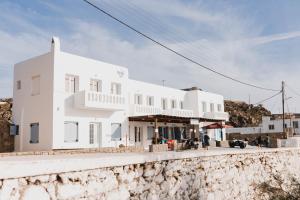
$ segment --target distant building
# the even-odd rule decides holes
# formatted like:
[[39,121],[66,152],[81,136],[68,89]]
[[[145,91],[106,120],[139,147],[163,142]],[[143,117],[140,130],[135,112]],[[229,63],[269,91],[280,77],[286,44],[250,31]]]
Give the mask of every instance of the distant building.
[[[280,114],[274,114],[270,116],[266,116],[262,117],[262,122],[259,126],[255,127],[229,128],[226,129],[226,133],[230,134],[231,133],[251,134],[264,133],[282,133],[283,131],[283,124],[282,115]],[[285,114],[285,128],[290,130],[293,134],[298,135],[300,135],[300,131],[299,127],[300,121],[300,114],[295,113]]]
[[[128,78],[128,69],[126,68],[67,53],[60,50],[60,43],[58,38],[53,38],[51,51],[47,53],[16,64],[14,69],[13,112],[13,121],[16,127],[15,146],[16,151],[86,148],[109,147],[124,145],[139,145],[147,148],[155,134],[168,139],[180,139],[188,137],[199,137],[203,127],[213,123],[224,123],[228,118],[228,113],[224,112],[224,101],[223,96],[203,91],[196,88],[181,90],[134,80]],[[210,137],[225,139],[225,131],[221,132]]]

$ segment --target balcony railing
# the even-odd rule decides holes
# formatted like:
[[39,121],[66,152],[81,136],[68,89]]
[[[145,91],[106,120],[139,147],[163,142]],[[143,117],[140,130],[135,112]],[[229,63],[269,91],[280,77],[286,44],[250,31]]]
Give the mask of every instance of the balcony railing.
[[84,90],[79,92],[75,94],[75,98],[74,102],[76,107],[84,109],[89,109],[110,110],[125,110],[126,106],[125,105],[125,97],[121,95],[117,95],[107,94],[99,92],[87,91]]
[[193,112],[192,110],[174,109],[163,110],[162,108],[158,107],[151,106],[137,105],[131,105],[130,110],[130,115],[133,116],[152,115],[165,115],[181,117],[193,117]]
[[162,109],[157,107],[151,106],[135,105],[131,105],[130,110],[130,115],[133,116],[151,115],[161,114],[162,113]]
[[229,114],[226,112],[205,112],[203,116],[203,117],[208,119],[223,120],[228,121],[229,119]]
[[194,114],[192,110],[180,109],[170,109],[166,110],[163,110],[162,114],[165,115],[173,116],[182,117],[194,117]]

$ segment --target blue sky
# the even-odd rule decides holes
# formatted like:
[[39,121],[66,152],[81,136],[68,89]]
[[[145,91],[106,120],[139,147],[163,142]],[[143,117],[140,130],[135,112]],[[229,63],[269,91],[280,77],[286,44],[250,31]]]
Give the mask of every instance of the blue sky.
[[[150,0],[92,0],[95,4],[163,43],[173,48],[181,53],[217,70],[244,81],[271,88],[280,88],[280,80],[285,80],[289,86],[300,93],[299,77],[300,27],[300,1],[258,1],[210,1]],[[164,50],[127,29],[98,12],[81,0],[1,0],[0,5],[0,97],[8,97],[12,96],[13,65],[27,58],[49,51],[51,37],[54,35],[60,37],[63,50],[84,56],[128,67],[131,78],[161,84],[162,80],[166,80],[166,85],[178,88],[184,88],[196,85],[205,90],[222,94],[227,99],[248,101],[250,95],[252,104],[274,94],[274,92],[268,92],[246,87],[220,77],[202,69]],[[296,95],[291,90],[287,90],[287,95],[293,97],[289,102],[289,111],[300,111],[300,106],[297,107],[300,97]],[[280,96],[269,101],[265,105],[274,112],[280,112]]]

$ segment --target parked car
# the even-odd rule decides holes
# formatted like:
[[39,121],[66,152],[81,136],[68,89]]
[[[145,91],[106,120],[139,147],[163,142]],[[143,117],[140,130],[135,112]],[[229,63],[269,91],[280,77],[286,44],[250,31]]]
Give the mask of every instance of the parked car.
[[235,146],[239,146],[242,150],[243,149],[247,146],[247,142],[240,140],[233,140],[229,141],[229,146],[232,148],[237,147]]

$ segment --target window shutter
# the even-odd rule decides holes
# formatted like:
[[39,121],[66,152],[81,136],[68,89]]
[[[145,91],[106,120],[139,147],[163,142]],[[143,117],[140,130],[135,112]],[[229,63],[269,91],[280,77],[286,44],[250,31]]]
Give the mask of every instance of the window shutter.
[[39,141],[39,123],[32,123],[30,126],[30,131],[31,129],[30,136],[30,143],[38,143]]
[[76,122],[65,122],[64,127],[64,141],[67,142],[78,142],[78,123]]

